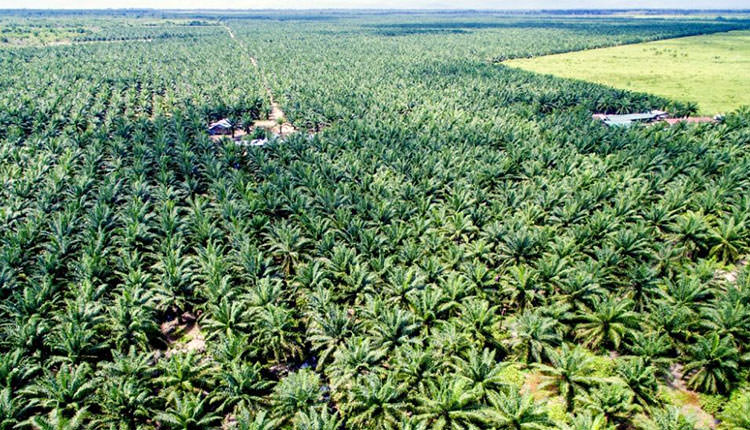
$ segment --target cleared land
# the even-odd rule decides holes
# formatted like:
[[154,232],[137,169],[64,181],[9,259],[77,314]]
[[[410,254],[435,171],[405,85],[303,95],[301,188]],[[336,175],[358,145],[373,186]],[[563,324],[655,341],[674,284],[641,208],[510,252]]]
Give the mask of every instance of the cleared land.
[[732,32],[688,37],[636,44],[507,61],[507,65],[531,71],[563,77],[585,80],[624,89],[645,92],[685,102],[697,103],[700,113],[713,114],[730,111],[744,105],[750,105],[750,72],[750,31],[734,31]]

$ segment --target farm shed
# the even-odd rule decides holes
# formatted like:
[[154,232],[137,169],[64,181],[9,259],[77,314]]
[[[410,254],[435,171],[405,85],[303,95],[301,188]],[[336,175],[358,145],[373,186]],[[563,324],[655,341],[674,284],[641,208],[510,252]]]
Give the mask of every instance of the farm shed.
[[224,135],[231,134],[233,126],[230,121],[226,119],[219,120],[221,121],[214,122],[209,125],[208,130],[210,135]]
[[621,114],[596,114],[592,115],[592,118],[602,121],[608,126],[625,127],[638,123],[649,123],[667,119],[669,113],[659,110],[651,110],[653,111],[643,113]]

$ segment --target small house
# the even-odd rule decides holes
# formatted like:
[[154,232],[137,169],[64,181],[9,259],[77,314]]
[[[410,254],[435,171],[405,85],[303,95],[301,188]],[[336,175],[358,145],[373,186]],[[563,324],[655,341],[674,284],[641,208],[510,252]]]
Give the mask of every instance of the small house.
[[230,121],[226,119],[221,120],[216,122],[211,123],[208,128],[209,135],[228,135],[232,134],[233,126]]

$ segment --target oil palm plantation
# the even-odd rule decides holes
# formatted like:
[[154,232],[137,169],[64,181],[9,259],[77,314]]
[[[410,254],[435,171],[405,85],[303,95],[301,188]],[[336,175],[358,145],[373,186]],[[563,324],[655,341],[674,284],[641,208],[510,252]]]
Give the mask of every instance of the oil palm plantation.
[[566,411],[573,412],[575,397],[583,394],[592,387],[602,382],[602,378],[595,375],[595,368],[592,357],[589,353],[579,346],[573,347],[566,343],[558,350],[551,350],[549,364],[535,364],[536,368],[543,374],[546,379],[541,388],[551,388],[561,395],[565,401]]

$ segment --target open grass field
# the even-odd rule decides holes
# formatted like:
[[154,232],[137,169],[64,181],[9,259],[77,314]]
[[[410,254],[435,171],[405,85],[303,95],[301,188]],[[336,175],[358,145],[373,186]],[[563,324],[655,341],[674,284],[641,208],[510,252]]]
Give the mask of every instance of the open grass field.
[[540,73],[595,82],[618,88],[649,93],[685,102],[697,103],[700,113],[711,115],[730,111],[744,105],[750,105],[750,72],[750,31],[731,31],[733,32],[688,37],[545,56],[528,59],[518,59],[509,61],[504,64]]

